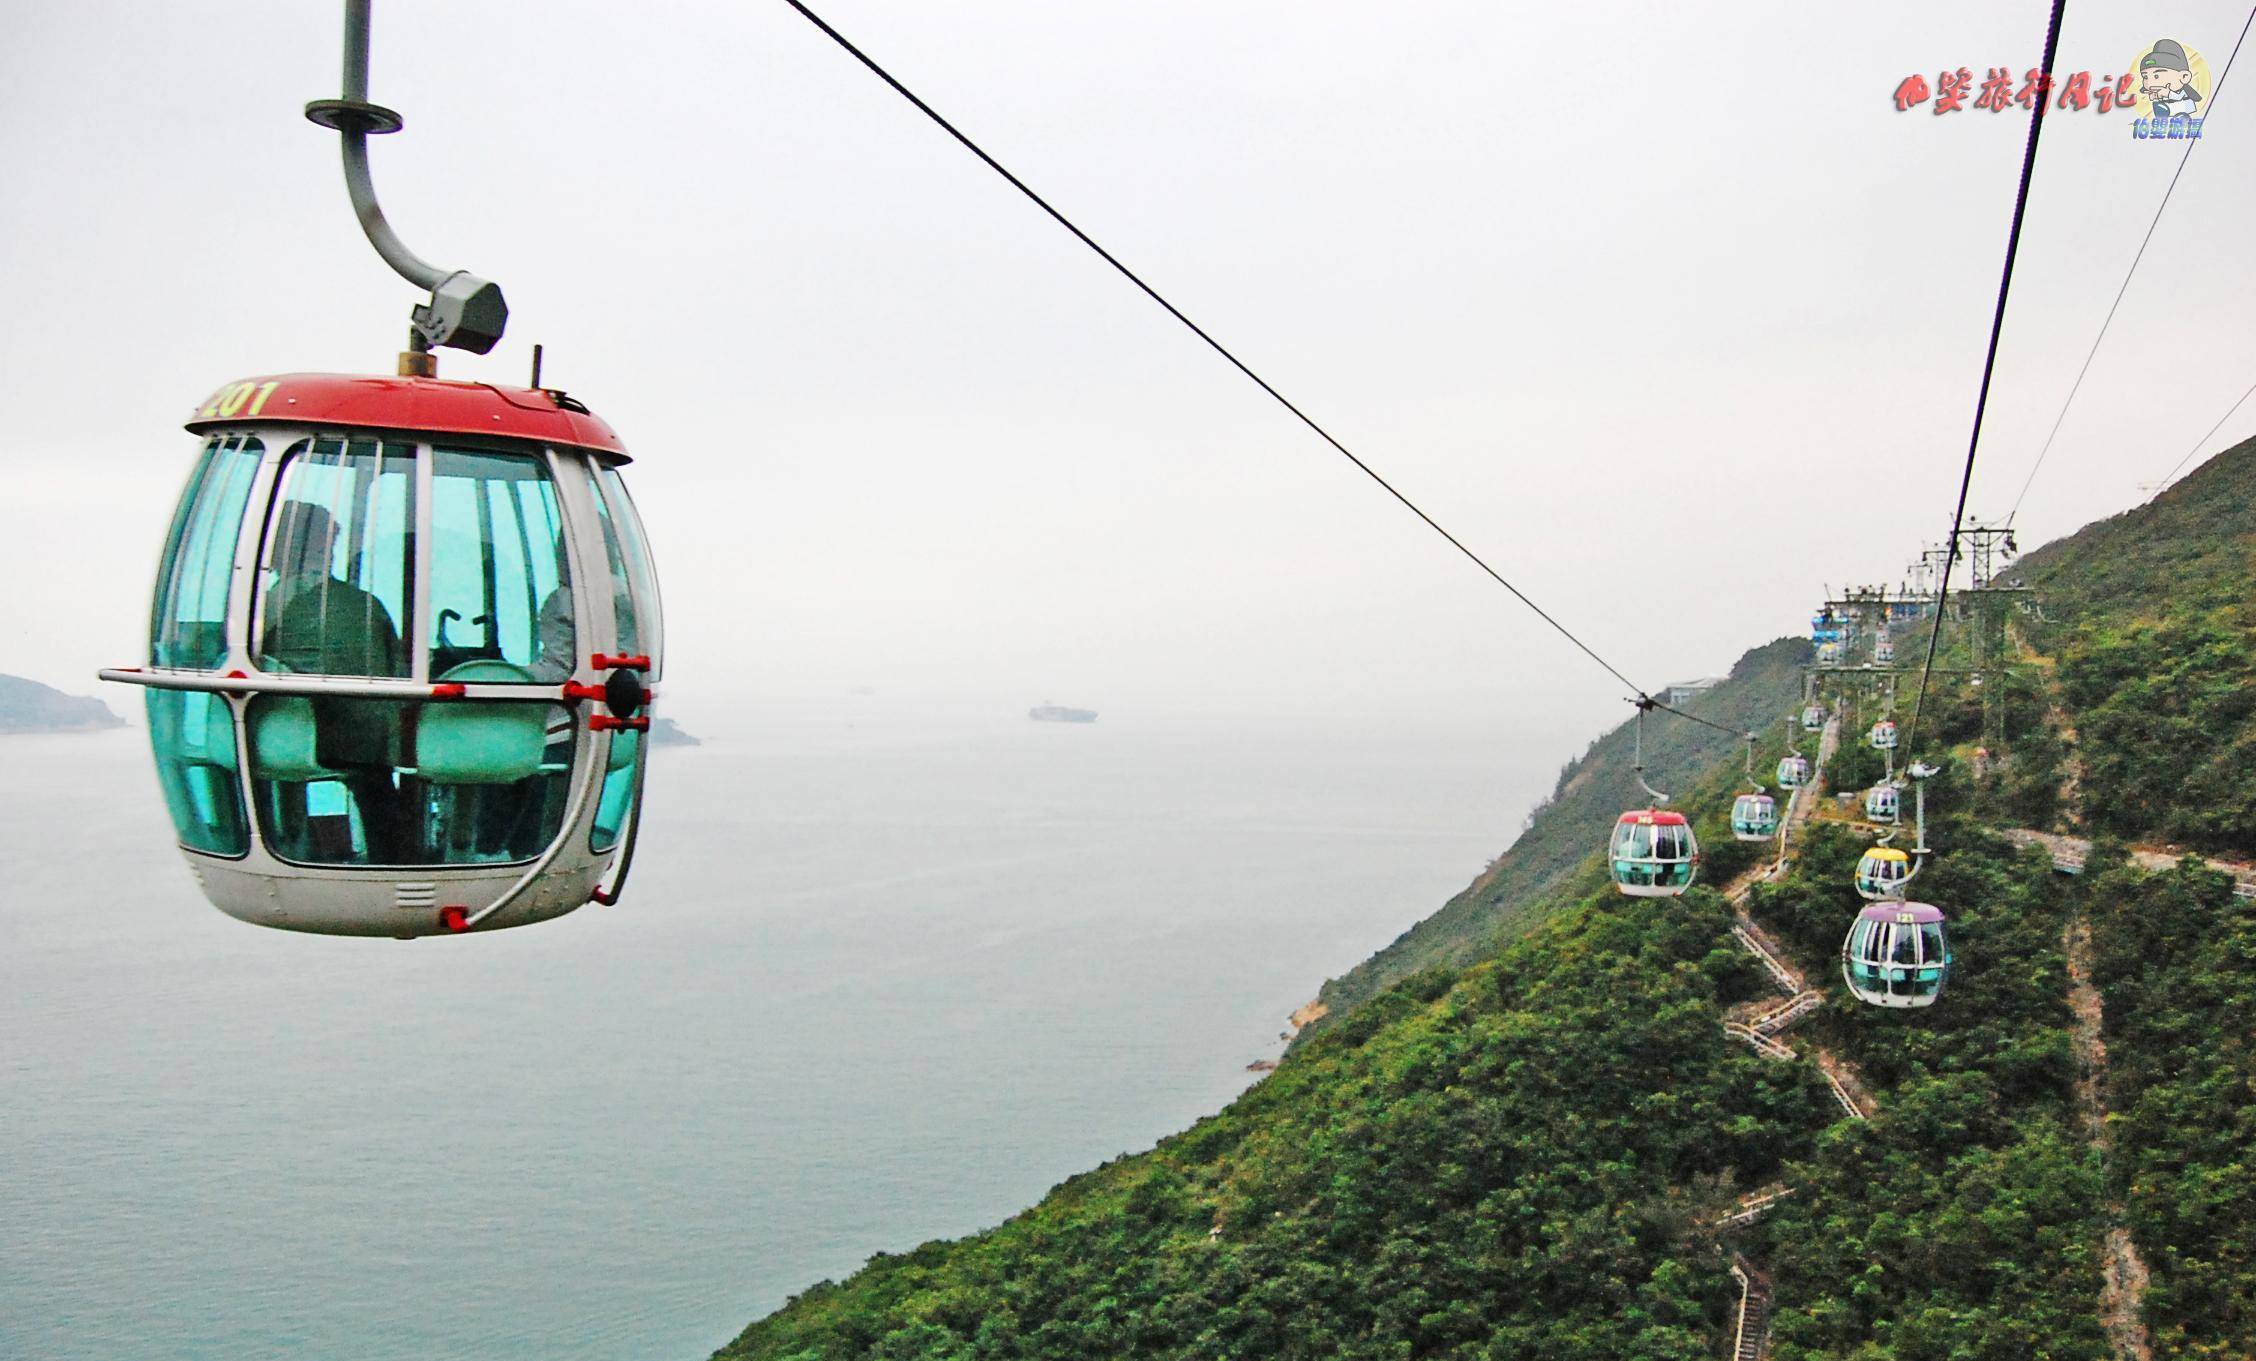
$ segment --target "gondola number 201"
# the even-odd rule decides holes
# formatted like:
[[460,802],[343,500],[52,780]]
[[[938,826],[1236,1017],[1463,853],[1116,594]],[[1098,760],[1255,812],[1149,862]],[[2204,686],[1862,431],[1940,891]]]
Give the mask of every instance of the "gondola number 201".
[[198,419],[229,419],[240,415],[257,416],[280,384],[276,380],[260,384],[246,381],[232,384],[217,390],[198,411]]

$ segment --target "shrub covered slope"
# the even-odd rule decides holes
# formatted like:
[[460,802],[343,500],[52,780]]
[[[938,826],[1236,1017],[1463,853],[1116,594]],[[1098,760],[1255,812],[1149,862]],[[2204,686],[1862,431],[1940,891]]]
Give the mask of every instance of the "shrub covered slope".
[[[2126,1227],[2153,1275],[2138,1303],[2158,1355],[2256,1356],[2256,1042],[2256,907],[2209,870],[2141,871],[2104,838],[2169,835],[2219,851],[2239,849],[2256,818],[2256,788],[2228,778],[2256,743],[2248,601],[2256,598],[2255,441],[2220,457],[2159,501],[2024,558],[2017,575],[2044,590],[2044,617],[2017,620],[2011,642],[2027,662],[2006,684],[2006,751],[1978,760],[1980,693],[1942,685],[1930,702],[1943,771],[1930,785],[1936,857],[1916,894],[1950,910],[1957,972],[1938,1006],[1885,1012],[1849,1000],[1832,965],[1857,900],[1848,883],[1862,834],[1821,824],[1799,840],[1791,872],[1755,890],[1748,906],[1827,1000],[1791,1034],[1803,1060],[1760,1059],[1721,1028],[1734,1006],[1774,994],[1731,937],[1731,909],[1711,887],[1657,903],[1613,895],[1591,857],[1627,786],[1626,733],[1612,733],[1577,764],[1509,856],[1435,918],[1326,990],[1336,1010],[1267,1080],[1193,1129],[1060,1185],[1041,1204],[982,1234],[877,1257],[848,1281],[814,1285],[722,1351],[743,1358],[1706,1358],[1726,1353],[1737,1292],[1725,1265],[1732,1250],[1768,1266],[1777,1298],[1775,1361],[1974,1361],[2115,1356],[2101,1319],[2104,1237]],[[1771,734],[1798,696],[1798,642],[1752,652],[1701,712]],[[1740,757],[1718,733],[1699,770],[1670,770],[1713,853],[1702,883],[1719,883],[1752,858],[1720,832]],[[2083,879],[2067,881],[2003,830],[2053,819],[2103,834]],[[2077,1046],[2066,941],[2087,924],[2110,1068]],[[1807,1059],[1820,1051],[1860,1074],[1875,1114],[1850,1120]],[[1719,1231],[1712,1221],[1741,1191],[1776,1182],[1795,1191],[1755,1225]],[[1833,774],[1861,781],[1874,757],[1849,749]]]

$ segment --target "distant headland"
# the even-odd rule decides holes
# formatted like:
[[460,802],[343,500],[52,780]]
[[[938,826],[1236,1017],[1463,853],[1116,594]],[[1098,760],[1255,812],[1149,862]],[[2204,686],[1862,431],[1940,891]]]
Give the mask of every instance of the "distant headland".
[[71,695],[26,678],[0,673],[0,735],[87,732],[124,727],[125,723],[98,698]]
[[650,733],[650,739],[653,746],[700,746],[700,740],[683,729],[669,717],[654,717]]
[[[69,694],[26,678],[0,673],[0,736],[101,731],[125,727],[125,722],[100,699]],[[699,746],[701,741],[669,718],[655,718],[650,739],[654,746]]]

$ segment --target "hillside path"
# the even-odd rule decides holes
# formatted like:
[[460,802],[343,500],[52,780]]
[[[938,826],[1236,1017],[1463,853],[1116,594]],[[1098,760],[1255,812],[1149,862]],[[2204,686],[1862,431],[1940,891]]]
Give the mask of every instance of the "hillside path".
[[[2051,857],[2055,870],[2067,874],[2079,874],[2090,856],[2091,840],[2084,838],[2029,829],[2006,829],[2005,836],[2017,846],[2042,846]],[[2206,866],[2233,877],[2235,894],[2242,897],[2256,897],[2256,864],[2215,858],[2203,858]],[[2162,847],[2135,846],[2130,849],[2131,859],[2142,868],[2152,871],[2167,871],[2177,866],[2182,854]]]
[[[2094,979],[2092,931],[2079,902],[2063,932],[2075,1065],[2074,1100],[2087,1140],[2099,1155],[2104,1176],[2113,1156],[2107,1105],[2108,1055],[2104,1032],[2104,999]],[[2102,1278],[2099,1317],[2116,1361],[2154,1361],[2151,1340],[2143,1318],[2143,1300],[2150,1281],[2148,1269],[2127,1226],[2126,1205],[2110,1189],[2103,1202]],[[2064,703],[2051,658],[2041,656],[2016,636],[2024,660],[2038,664],[2047,695],[2047,721],[2068,749],[2057,794],[2062,818],[2072,827],[2082,827],[2082,765],[2078,733]],[[2017,846],[2043,845],[2057,872],[2079,874],[2090,854],[2089,839],[2016,828],[2006,834]],[[2131,853],[2138,864],[2150,870],[2164,870],[2177,863],[2177,857],[2160,848],[2141,847]],[[2211,862],[2234,877],[2236,894],[2249,891],[2251,867]]]
[[[2112,1157],[2106,1102],[2107,1059],[2102,996],[2094,982],[2091,933],[2088,922],[2079,914],[2065,930],[2063,943],[2070,978],[2069,1001],[2075,1018],[2072,1033],[2077,1073],[2074,1086],[2077,1107],[2088,1138],[2101,1155],[2103,1167]],[[2143,1297],[2149,1283],[2149,1271],[2124,1221],[2126,1206],[2110,1193],[2105,1205],[2108,1226],[2103,1241],[2103,1270],[2100,1318],[2118,1361],[2153,1361],[2153,1351],[2143,1316]]]
[[[1776,876],[1791,862],[1787,847],[1796,828],[1805,825],[1819,805],[1825,786],[1825,771],[1838,746],[1840,726],[1837,714],[1822,729],[1812,780],[1793,794],[1780,835],[1781,852],[1774,862],[1758,865],[1725,884],[1722,890],[1734,909],[1733,937],[1755,958],[1788,1002],[1755,1019],[1751,1024],[1727,1021],[1725,1031],[1767,1057],[1791,1062],[1799,1056],[1776,1037],[1823,1004],[1822,994],[1809,987],[1807,977],[1749,914],[1747,902],[1755,885]],[[1812,1044],[1807,1047],[1846,1117],[1863,1121],[1877,1108],[1854,1066],[1822,1046]]]
[[[1747,906],[1753,887],[1782,873],[1791,862],[1790,843],[1795,830],[1805,827],[1818,810],[1826,788],[1825,772],[1839,745],[1840,723],[1835,714],[1821,732],[1811,781],[1791,793],[1780,832],[1777,859],[1756,865],[1720,887],[1734,911],[1733,938],[1754,957],[1787,1000],[1744,1021],[1726,1019],[1724,1032],[1768,1058],[1795,1062],[1800,1055],[1776,1037],[1823,1006],[1823,993],[1809,987],[1806,976],[1752,917]],[[1741,1288],[1730,1351],[1733,1361],[1767,1361],[1774,1301],[1768,1272],[1736,1252],[1729,1269]],[[1877,1109],[1853,1065],[1814,1043],[1808,1049],[1845,1117],[1862,1121]],[[1741,1197],[1731,1212],[1715,1222],[1719,1229],[1749,1224],[1795,1192],[1793,1186],[1778,1184]]]
[[1734,1361],[1763,1361],[1767,1357],[1772,1305],[1772,1288],[1768,1274],[1743,1255],[1734,1254],[1730,1266],[1731,1274],[1740,1286],[1740,1296],[1731,1354]]

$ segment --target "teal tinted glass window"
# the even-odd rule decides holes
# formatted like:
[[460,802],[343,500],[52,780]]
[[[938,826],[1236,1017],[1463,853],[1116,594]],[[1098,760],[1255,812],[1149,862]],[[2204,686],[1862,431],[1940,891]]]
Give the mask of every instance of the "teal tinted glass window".
[[1893,963],[1910,964],[1918,963],[1918,930],[1908,924],[1894,927],[1890,942],[1889,958]]
[[411,446],[368,439],[330,439],[301,442],[286,454],[267,521],[258,613],[258,663],[269,671],[384,678],[409,676],[413,655],[404,642],[412,625],[415,515],[415,458]]
[[238,769],[234,713],[224,696],[202,692],[151,689],[146,692],[146,708],[160,786],[181,843],[190,849],[223,856],[241,856],[247,851],[247,829]]
[[662,654],[662,625],[656,576],[639,519],[617,470],[603,466],[595,472],[598,514],[601,523],[618,634],[618,651],[627,654],[648,654],[655,663]]
[[632,809],[637,787],[637,776],[645,744],[645,733],[633,730],[614,730],[611,734],[608,767],[601,786],[591,839],[591,849],[598,853],[605,852],[616,846]]
[[[444,866],[524,862],[535,858],[559,836],[570,787],[575,727],[561,705],[489,701],[423,702],[343,696],[269,695],[253,698],[247,711],[253,799],[266,845],[277,857],[294,863],[332,865]],[[527,683],[522,669],[487,661],[471,679],[487,683]]]
[[503,662],[526,669],[536,680],[560,681],[574,671],[575,638],[568,552],[559,497],[544,456],[440,449],[432,455],[430,551],[431,677],[442,681],[467,662]]
[[151,663],[159,667],[216,670],[227,656],[226,624],[233,565],[247,498],[264,450],[259,440],[243,436],[210,439],[179,503],[161,564],[152,617]]
[[1853,975],[1859,982],[1869,983],[1881,976],[1875,961],[1881,959],[1879,934],[1881,929],[1878,923],[1860,919],[1852,929],[1847,951]]

